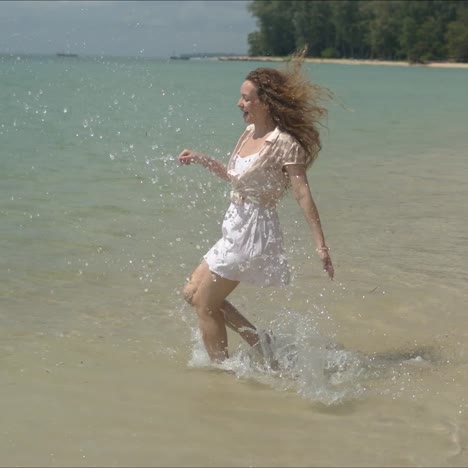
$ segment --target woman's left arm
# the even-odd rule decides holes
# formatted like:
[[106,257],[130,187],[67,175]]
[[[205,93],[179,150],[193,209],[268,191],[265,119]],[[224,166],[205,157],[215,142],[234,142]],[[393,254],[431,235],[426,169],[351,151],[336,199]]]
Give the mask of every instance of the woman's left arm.
[[302,164],[290,164],[285,166],[291,182],[292,188],[295,198],[302,210],[305,218],[311,230],[316,246],[316,251],[321,259],[324,269],[328,274],[331,280],[333,279],[334,271],[328,248],[325,243],[324,235],[322,229],[318,210],[312,197],[306,173],[306,167]]

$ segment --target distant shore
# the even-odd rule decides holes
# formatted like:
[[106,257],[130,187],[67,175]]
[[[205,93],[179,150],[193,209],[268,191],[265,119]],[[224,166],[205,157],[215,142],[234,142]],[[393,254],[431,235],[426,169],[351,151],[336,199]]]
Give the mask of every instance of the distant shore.
[[[405,61],[389,61],[377,60],[355,59],[332,59],[310,58],[306,58],[305,63],[323,63],[355,65],[373,65],[396,66],[416,66],[436,68],[451,68],[468,69],[468,63],[452,62],[441,62],[417,63],[413,64]],[[282,62],[288,59],[285,57],[255,56],[219,56],[217,60],[226,61],[249,61],[272,62]]]

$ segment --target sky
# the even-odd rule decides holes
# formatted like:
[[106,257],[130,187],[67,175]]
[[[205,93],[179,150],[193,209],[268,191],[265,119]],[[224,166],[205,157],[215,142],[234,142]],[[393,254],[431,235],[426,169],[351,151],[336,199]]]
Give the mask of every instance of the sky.
[[256,22],[247,10],[248,0],[213,0],[109,1],[66,1],[52,0],[47,1],[0,1],[0,54],[54,54],[59,52],[76,53],[80,55],[150,57],[162,58],[187,53],[223,53],[246,54],[248,50],[247,35],[256,30]]

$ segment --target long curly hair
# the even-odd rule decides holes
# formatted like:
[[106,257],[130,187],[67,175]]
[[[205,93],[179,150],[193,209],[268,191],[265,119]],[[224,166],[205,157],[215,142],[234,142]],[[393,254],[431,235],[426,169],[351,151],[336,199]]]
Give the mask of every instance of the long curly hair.
[[295,138],[305,151],[306,157],[306,167],[309,168],[317,157],[321,147],[320,135],[317,126],[321,125],[321,121],[327,114],[327,110],[319,105],[319,101],[326,96],[330,97],[331,93],[326,89],[312,83],[302,74],[302,65],[307,50],[304,48],[289,59],[287,69],[281,70],[273,68],[258,68],[250,72],[245,79],[251,81],[256,88],[257,94],[261,102],[267,106],[271,117],[280,130],[287,132]]

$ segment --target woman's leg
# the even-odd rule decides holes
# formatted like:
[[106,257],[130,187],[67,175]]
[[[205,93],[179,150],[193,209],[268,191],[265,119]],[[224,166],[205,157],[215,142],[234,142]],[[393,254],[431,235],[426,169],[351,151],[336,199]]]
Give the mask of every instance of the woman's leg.
[[[248,321],[231,303],[224,299],[219,307],[224,317],[224,323],[231,329],[239,334],[249,345],[254,346],[258,344],[259,338],[255,326]],[[194,299],[200,286],[206,277],[208,276],[213,280],[213,273],[211,273],[205,261],[204,260],[196,270],[195,270],[187,284],[185,285],[183,294],[188,303],[196,307]],[[215,274],[216,282],[219,282],[219,276]],[[229,282],[238,284],[238,282],[233,282],[229,280],[223,280]],[[229,291],[231,293],[235,286]]]
[[206,262],[203,262],[195,271],[190,280],[184,288],[184,296],[188,302],[194,306],[197,312],[199,325],[204,343],[207,351],[211,359],[218,362],[222,361],[228,357],[227,342],[227,334],[225,321],[221,306],[224,300],[235,288],[239,282],[226,279],[214,274],[210,271]]
[[256,346],[259,342],[259,337],[256,330],[256,327],[251,323],[228,301],[224,300],[221,306],[221,309],[224,315],[225,321],[227,326],[232,330],[236,332],[252,347]]

